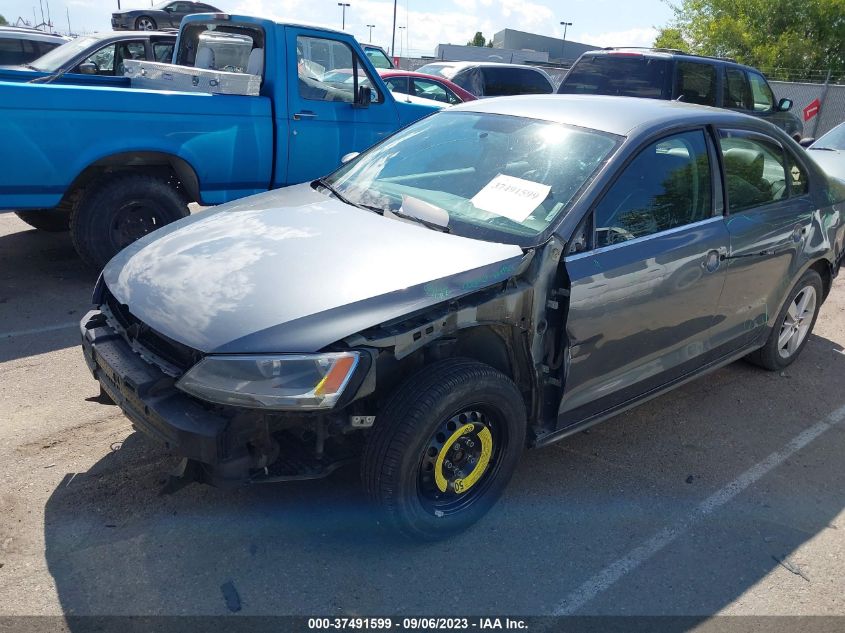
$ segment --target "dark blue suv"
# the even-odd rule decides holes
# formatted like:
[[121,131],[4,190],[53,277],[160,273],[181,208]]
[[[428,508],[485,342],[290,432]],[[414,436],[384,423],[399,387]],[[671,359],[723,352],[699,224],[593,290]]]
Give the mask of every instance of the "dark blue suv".
[[751,67],[739,64],[730,59],[690,55],[674,49],[609,48],[587,52],[581,55],[564,78],[558,90],[561,94],[598,94],[674,100],[735,110],[764,118],[784,130],[797,141],[803,135],[803,124],[799,118],[790,112],[792,101],[788,99],[775,100],[774,93],[762,73]]

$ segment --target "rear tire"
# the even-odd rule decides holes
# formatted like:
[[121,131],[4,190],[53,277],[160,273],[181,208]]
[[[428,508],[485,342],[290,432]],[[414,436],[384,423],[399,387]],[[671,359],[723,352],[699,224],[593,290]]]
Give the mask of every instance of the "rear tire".
[[821,306],[823,295],[823,285],[820,275],[814,270],[808,270],[802,276],[790,292],[776,320],[768,339],[763,347],[749,354],[745,359],[769,371],[780,371],[792,363],[800,354],[810,337]]
[[144,31],[152,31],[157,29],[157,25],[155,21],[152,17],[146,16],[141,16],[136,19],[135,24],[135,30]]
[[90,266],[99,270],[118,252],[139,238],[169,223],[189,215],[186,198],[166,177],[147,173],[126,172],[121,174],[111,174],[89,186],[73,208],[70,225],[72,241],[81,258]]
[[16,211],[15,215],[24,222],[36,229],[48,232],[63,232],[69,230],[70,214],[69,209],[37,209],[39,210]]
[[366,493],[380,509],[389,524],[405,536],[413,539],[432,541],[460,532],[479,520],[493,505],[512,476],[525,443],[526,415],[523,399],[515,384],[497,369],[470,359],[460,358],[434,363],[408,379],[394,392],[377,418],[364,452],[361,474]]

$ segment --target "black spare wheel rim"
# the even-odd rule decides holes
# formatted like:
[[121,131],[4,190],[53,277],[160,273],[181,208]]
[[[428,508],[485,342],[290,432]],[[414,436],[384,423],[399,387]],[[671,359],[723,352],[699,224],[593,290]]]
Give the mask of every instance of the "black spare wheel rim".
[[426,511],[437,517],[447,516],[463,511],[483,497],[496,477],[501,461],[502,448],[506,444],[505,425],[492,413],[480,405],[473,405],[450,417],[441,424],[428,441],[419,465],[418,486],[419,501]]
[[118,208],[111,223],[110,234],[112,242],[118,250],[122,249],[147,234],[159,228],[167,223],[164,219],[158,206],[150,200],[133,200],[127,202]]

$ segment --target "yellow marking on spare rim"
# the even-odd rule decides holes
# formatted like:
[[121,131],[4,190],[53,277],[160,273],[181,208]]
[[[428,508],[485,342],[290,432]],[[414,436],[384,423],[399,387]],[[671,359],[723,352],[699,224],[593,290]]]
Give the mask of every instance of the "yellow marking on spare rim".
[[[485,427],[477,434],[482,444],[482,449],[480,457],[473,470],[466,478],[455,480],[455,492],[460,494],[468,490],[480,479],[488,464],[492,453],[493,440],[489,430]],[[475,431],[475,424],[469,423],[456,430],[443,445],[435,463],[435,482],[440,492],[446,492],[449,484],[442,474],[443,463],[450,447],[462,436]]]

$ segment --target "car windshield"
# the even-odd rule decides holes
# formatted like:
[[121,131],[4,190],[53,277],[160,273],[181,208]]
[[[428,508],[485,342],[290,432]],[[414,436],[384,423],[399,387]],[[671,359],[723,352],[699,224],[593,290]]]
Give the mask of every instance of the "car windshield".
[[618,137],[594,130],[528,118],[473,112],[444,112],[427,118],[399,132],[342,167],[324,181],[349,203],[378,211],[416,217],[447,228],[452,232],[469,237],[528,246],[566,210],[575,195],[595,173],[616,147]]
[[824,149],[845,150],[845,124],[840,124],[819,138],[811,147],[814,149]]
[[54,72],[63,66],[81,53],[89,49],[99,41],[99,38],[90,36],[79,37],[55,48],[49,52],[33,61],[28,65],[33,69],[44,72]]

